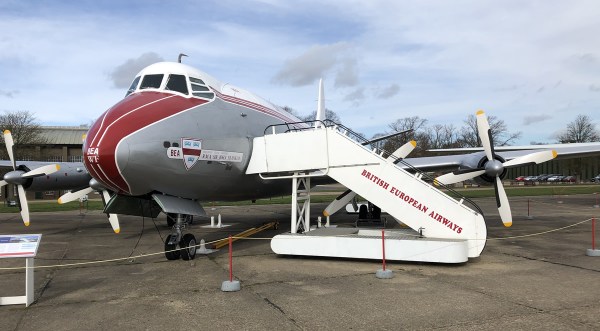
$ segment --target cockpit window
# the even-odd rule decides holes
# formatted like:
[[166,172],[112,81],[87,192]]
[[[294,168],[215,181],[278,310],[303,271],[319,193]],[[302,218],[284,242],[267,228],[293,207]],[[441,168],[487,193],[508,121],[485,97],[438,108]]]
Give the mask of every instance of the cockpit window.
[[208,87],[194,84],[192,84],[192,89],[194,92],[199,91],[209,91],[209,88]]
[[159,88],[161,84],[164,75],[162,74],[153,74],[149,75],[145,75],[143,79],[141,84],[140,89],[157,88]]
[[127,96],[136,90],[137,87],[140,80],[140,76],[139,76],[135,78],[128,90],[126,94],[126,96]]
[[182,75],[171,74],[168,79],[167,86],[166,84],[165,90],[177,91],[186,95],[188,94],[188,89],[187,84],[186,77]]
[[208,99],[213,99],[214,97],[214,93],[210,92],[210,90],[201,79],[190,77],[191,86],[192,88],[192,92],[193,96]]

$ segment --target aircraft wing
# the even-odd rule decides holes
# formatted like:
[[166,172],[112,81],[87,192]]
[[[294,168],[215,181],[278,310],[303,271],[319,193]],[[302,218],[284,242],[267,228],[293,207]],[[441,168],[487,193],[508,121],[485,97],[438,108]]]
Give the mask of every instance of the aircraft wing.
[[[509,146],[495,146],[494,150],[499,152],[504,151],[538,150],[545,150],[549,149],[556,150],[559,155],[571,155],[572,157],[585,156],[593,156],[592,153],[600,154],[600,142],[592,142],[590,143],[581,143],[559,144],[535,145]],[[434,152],[472,152],[483,151],[483,147],[470,147],[468,148],[460,148],[438,149],[432,149],[427,151]]]
[[[494,148],[497,154],[507,161],[525,155],[530,154],[532,150],[538,151],[547,150],[555,150],[558,154],[557,159],[600,156],[600,143],[575,143],[573,144],[533,145],[523,146],[503,146]],[[429,150],[433,152],[466,152],[470,151],[475,153],[413,158],[407,158],[404,161],[421,170],[428,171],[452,169],[462,165],[468,165],[475,159],[483,155],[483,148],[460,148],[456,149],[445,149]]]
[[[79,167],[85,170],[83,162],[61,162],[39,161],[23,161],[17,160],[17,166],[23,165],[31,170],[44,166],[52,164],[57,164],[61,166],[68,164],[71,167]],[[8,160],[0,160],[0,168],[5,167],[12,168],[12,163]]]

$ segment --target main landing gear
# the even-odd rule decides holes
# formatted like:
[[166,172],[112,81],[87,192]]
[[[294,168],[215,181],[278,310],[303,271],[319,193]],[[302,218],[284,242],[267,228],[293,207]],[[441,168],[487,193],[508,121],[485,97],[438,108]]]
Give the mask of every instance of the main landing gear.
[[[181,257],[184,260],[191,260],[195,258],[197,242],[194,235],[190,233],[184,234],[182,232],[185,228],[191,218],[189,215],[177,214],[173,215],[168,215],[168,219],[170,218],[174,221],[172,233],[168,235],[165,241],[165,257],[169,260],[176,260]],[[176,247],[179,246],[179,249]]]

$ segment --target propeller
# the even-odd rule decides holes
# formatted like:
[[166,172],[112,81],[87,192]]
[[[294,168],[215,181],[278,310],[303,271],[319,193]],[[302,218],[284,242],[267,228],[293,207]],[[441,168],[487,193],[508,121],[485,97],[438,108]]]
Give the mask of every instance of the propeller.
[[14,170],[4,175],[4,180],[0,181],[0,187],[9,184],[17,185],[17,195],[19,199],[20,212],[25,226],[29,226],[30,222],[28,203],[23,185],[25,184],[27,179],[51,174],[59,170],[60,166],[57,164],[49,164],[26,172],[22,170],[17,169],[13,151],[14,145],[14,141],[11,132],[7,129],[3,133],[7,151],[10,160]]
[[[346,205],[352,200],[356,197],[356,193],[350,190],[346,190],[327,206],[323,212],[324,217],[330,216]],[[399,148],[386,159],[393,162],[405,158],[409,153],[413,151],[416,146],[416,143],[413,139]]]
[[[99,183],[94,179],[90,179],[90,186],[75,192],[68,192],[64,194],[58,199],[58,203],[62,204],[74,201],[82,198],[88,194],[95,190],[101,192],[104,203],[105,206],[110,199],[110,195],[108,191]],[[112,228],[115,233],[120,233],[120,226],[117,214],[112,214],[108,213],[107,216]]]
[[437,177],[434,181],[434,184],[443,184],[447,185],[484,175],[494,178],[494,186],[498,210],[503,223],[507,227],[512,226],[512,217],[507,196],[500,178],[505,169],[532,163],[536,164],[548,161],[553,159],[557,156],[557,152],[553,150],[549,150],[531,153],[505,162],[499,161],[496,157],[489,123],[483,110],[479,110],[476,114],[478,132],[487,160],[483,167],[474,169],[460,170]]
[[323,215],[327,217],[333,214],[346,205],[356,196],[356,193],[351,190],[347,190],[344,192],[328,205],[323,212]]

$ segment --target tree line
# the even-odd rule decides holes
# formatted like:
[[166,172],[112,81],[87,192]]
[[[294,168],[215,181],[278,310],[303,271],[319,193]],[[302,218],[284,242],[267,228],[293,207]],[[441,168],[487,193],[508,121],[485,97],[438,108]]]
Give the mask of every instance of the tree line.
[[[411,140],[417,141],[417,146],[410,156],[432,156],[431,152],[426,154],[426,150],[456,148],[480,147],[481,143],[477,130],[476,116],[471,114],[463,122],[463,126],[457,127],[452,124],[429,124],[429,120],[416,116],[400,118],[388,125],[388,130],[374,135],[371,139],[381,137],[396,132],[412,130],[408,133],[379,142],[376,147],[391,154],[402,145]],[[557,143],[572,143],[595,142],[600,141],[600,133],[589,116],[579,114],[572,122],[568,123],[565,129],[556,137]],[[504,121],[493,115],[488,117],[492,137],[495,146],[504,146],[511,145],[522,136],[522,132],[511,132]],[[282,108],[304,121],[315,120],[316,110],[304,117],[288,106]],[[325,118],[341,124],[340,117],[334,111],[327,109]],[[531,144],[541,144],[532,141]]]

